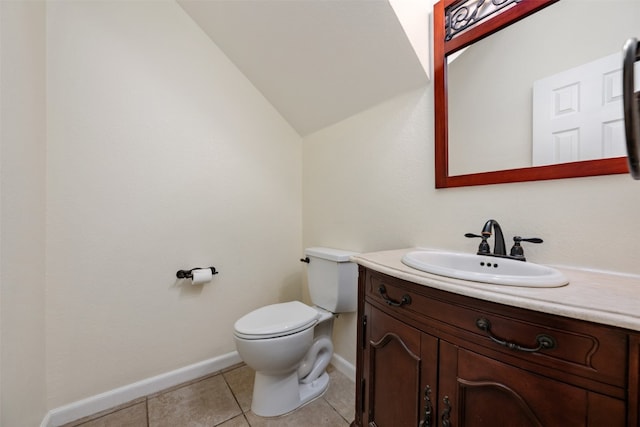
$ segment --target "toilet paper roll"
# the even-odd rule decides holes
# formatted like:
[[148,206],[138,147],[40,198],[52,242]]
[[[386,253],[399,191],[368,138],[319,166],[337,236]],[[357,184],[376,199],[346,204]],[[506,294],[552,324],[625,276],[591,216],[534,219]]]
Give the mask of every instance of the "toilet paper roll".
[[192,271],[192,285],[198,285],[206,283],[211,281],[213,276],[212,270],[209,268],[205,268],[201,269],[196,269]]

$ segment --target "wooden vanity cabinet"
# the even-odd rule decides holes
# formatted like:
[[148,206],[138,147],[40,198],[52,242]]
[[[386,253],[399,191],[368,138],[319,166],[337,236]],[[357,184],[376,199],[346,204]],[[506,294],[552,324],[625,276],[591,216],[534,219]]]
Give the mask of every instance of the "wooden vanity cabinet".
[[433,405],[429,400],[437,397],[437,381],[438,339],[409,326],[377,309],[370,306],[366,308],[368,328],[368,356],[365,361],[365,369],[367,373],[369,393],[366,393],[364,404],[368,425],[389,426],[415,425],[417,419],[424,420],[434,416]]
[[353,426],[403,427],[408,426],[433,427],[528,427],[576,426],[609,427],[638,425],[638,358],[640,340],[635,333],[621,329],[484,301],[439,290],[395,278],[361,266],[359,279],[358,336],[356,414]]

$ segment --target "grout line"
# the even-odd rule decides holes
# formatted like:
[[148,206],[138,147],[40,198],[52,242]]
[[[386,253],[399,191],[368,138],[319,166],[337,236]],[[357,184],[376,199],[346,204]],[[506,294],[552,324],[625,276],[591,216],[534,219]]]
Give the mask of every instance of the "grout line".
[[147,427],[150,427],[150,417],[149,404],[149,400],[148,395],[145,399],[146,415],[147,423]]
[[[326,398],[327,392],[325,392],[322,396],[322,398],[335,413],[349,425],[350,425],[351,421],[345,419],[335,406],[332,405],[330,401]],[[339,373],[342,375],[345,375],[341,373]]]
[[[249,426],[250,427],[251,427],[242,407],[233,389],[227,380],[227,379],[224,374],[222,372],[218,375],[220,375],[231,393],[233,398],[237,405],[241,415],[242,415]],[[243,365],[237,365],[236,368],[238,368],[242,366]],[[230,369],[225,372],[229,372],[234,369]],[[238,416],[236,414],[236,416],[235,416],[229,419],[232,419]]]
[[[327,400],[327,402],[330,407],[338,416],[338,417],[344,421],[345,421],[346,424],[350,424],[350,422],[345,419],[335,407],[333,407]],[[326,402],[326,399],[325,400]]]

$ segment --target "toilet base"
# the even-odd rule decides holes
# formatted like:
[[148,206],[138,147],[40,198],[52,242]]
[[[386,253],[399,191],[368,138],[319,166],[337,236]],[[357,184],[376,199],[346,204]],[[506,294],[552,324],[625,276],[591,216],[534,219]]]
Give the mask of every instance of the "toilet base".
[[265,417],[273,417],[283,415],[292,411],[322,395],[328,387],[329,383],[329,376],[326,371],[314,381],[306,384],[299,383],[297,371],[284,377],[279,377],[269,376],[256,372],[251,410],[254,414]]
[[300,384],[299,391],[301,403],[300,405],[303,405],[309,402],[322,395],[327,389],[329,385],[329,376],[327,372],[325,372],[315,380],[309,383],[304,384]]

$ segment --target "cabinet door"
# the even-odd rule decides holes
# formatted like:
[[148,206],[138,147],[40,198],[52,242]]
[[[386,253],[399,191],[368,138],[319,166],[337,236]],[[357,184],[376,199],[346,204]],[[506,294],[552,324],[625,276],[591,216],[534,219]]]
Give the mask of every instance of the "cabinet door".
[[623,401],[601,395],[529,372],[458,347],[443,341],[440,345],[440,379],[438,400],[441,426],[472,427],[499,427],[503,426],[536,427],[550,427],[555,426],[570,427],[599,426],[606,425],[610,427],[625,425],[625,406]]
[[367,345],[364,353],[366,390],[365,395],[365,425],[383,427],[414,426],[421,425],[425,427],[435,426],[435,406],[431,402],[437,395],[437,367],[438,343],[437,339],[405,324],[375,308],[367,305],[365,311],[367,318]]

